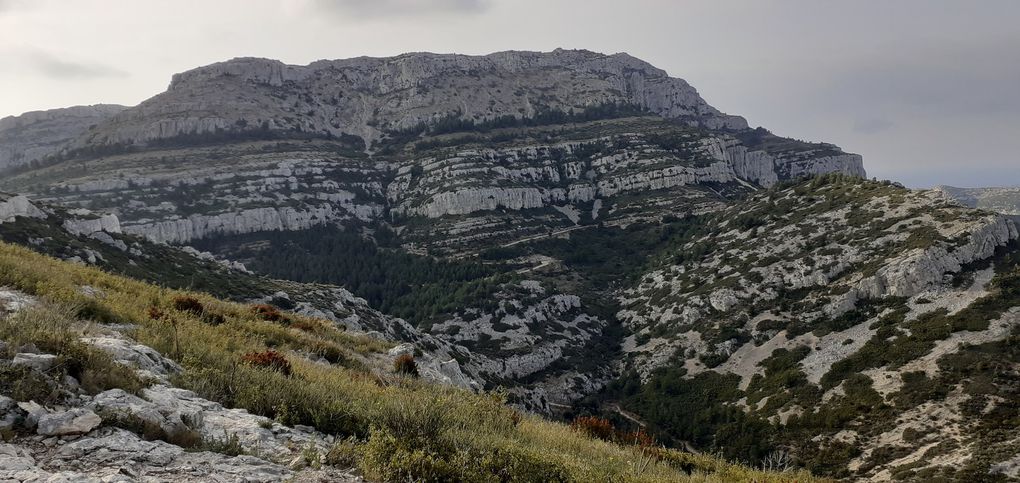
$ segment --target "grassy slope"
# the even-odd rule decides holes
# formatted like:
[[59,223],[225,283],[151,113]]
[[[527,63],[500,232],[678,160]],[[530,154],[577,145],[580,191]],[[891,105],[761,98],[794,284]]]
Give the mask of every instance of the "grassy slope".
[[[0,286],[9,286],[39,297],[48,306],[70,311],[78,321],[132,324],[131,336],[180,362],[186,370],[173,382],[207,397],[291,424],[311,424],[324,432],[354,438],[348,450],[355,454],[363,471],[372,478],[391,480],[413,477],[443,481],[547,481],[557,478],[572,481],[812,481],[805,473],[762,473],[706,456],[695,456],[667,450],[654,450],[593,440],[563,425],[516,413],[495,394],[476,394],[371,370],[387,347],[381,342],[344,333],[324,322],[290,316],[290,326],[258,319],[247,306],[220,301],[203,294],[186,294],[56,260],[5,243],[0,245]],[[294,371],[291,376],[238,363],[243,354],[274,348],[287,354]],[[13,341],[45,340],[58,327],[34,327],[4,323],[0,337]],[[184,295],[196,296],[205,307],[206,317],[173,309],[173,298]],[[337,363],[329,365],[317,364],[299,356],[297,351],[318,353]],[[86,285],[102,291],[99,297],[85,296],[79,288]],[[95,390],[119,386],[115,378],[96,385]],[[223,317],[223,324],[208,325],[209,313]],[[166,314],[156,321],[149,316],[151,306]],[[136,389],[137,380],[123,378],[125,389]]]

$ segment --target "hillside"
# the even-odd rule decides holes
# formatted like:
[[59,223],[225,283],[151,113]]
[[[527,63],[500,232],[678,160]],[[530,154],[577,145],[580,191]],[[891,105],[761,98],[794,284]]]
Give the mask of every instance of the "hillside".
[[4,243],[0,245],[0,337],[5,342],[0,351],[2,431],[6,443],[0,444],[0,477],[21,479],[193,481],[197,478],[236,478],[251,481],[301,480],[362,481],[350,468],[372,479],[442,481],[809,481],[807,475],[757,472],[711,459],[648,446],[600,441],[567,427],[522,414],[502,404],[499,394],[481,395],[422,382],[387,368],[391,344],[345,331],[326,321],[216,300],[204,295],[173,291],[55,260]]
[[[1020,364],[1015,343],[1020,331],[1020,300],[1017,295],[1020,254],[1016,225],[1001,216],[959,207],[934,192],[914,192],[893,185],[829,176],[764,192],[708,217],[692,235],[677,240],[657,258],[635,286],[621,292],[621,319],[635,333],[624,342],[628,370],[639,373],[644,386],[627,383],[611,391],[626,407],[674,438],[718,447],[733,457],[754,457],[769,449],[763,439],[788,448],[815,472],[839,477],[912,479],[936,475],[952,479],[981,480],[1000,470],[1011,472],[1017,446],[1014,379]],[[691,413],[675,412],[681,403]],[[697,397],[712,394],[708,403]]]

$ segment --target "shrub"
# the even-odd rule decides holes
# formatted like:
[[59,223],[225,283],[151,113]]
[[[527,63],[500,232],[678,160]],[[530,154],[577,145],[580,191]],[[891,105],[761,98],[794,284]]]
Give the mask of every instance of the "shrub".
[[238,456],[244,454],[244,450],[239,440],[238,434],[228,434],[225,429],[223,439],[215,438],[204,439],[198,449],[205,451],[209,451],[231,456]]
[[220,314],[207,311],[203,313],[201,317],[201,321],[209,325],[216,326],[220,325],[226,322],[226,320],[224,316]]
[[545,459],[530,451],[514,447],[497,447],[486,450],[472,448],[458,450],[450,446],[421,446],[409,443],[383,430],[375,430],[365,446],[364,456],[361,460],[361,469],[369,478],[386,481],[445,482],[455,481],[472,482],[477,481],[537,483],[555,483],[572,481],[566,468],[560,463]]
[[320,324],[313,320],[301,319],[291,321],[290,325],[291,327],[307,332],[313,332],[320,327]]
[[425,397],[412,399],[411,401],[401,400],[392,401],[384,407],[379,416],[379,420],[381,427],[401,441],[418,446],[440,446],[444,444],[445,436],[451,425],[451,421],[448,415],[445,401],[432,398]]
[[622,444],[629,444],[645,448],[656,446],[656,440],[643,429],[639,429],[635,431],[625,432],[618,432],[615,439]]
[[323,460],[324,464],[340,468],[351,468],[356,466],[361,457],[361,447],[354,438],[349,438],[335,443],[326,454]]
[[411,354],[402,354],[394,359],[394,371],[399,374],[408,375],[414,377],[418,377],[419,373],[415,359]]
[[[146,385],[132,369],[115,361],[106,353],[80,341],[67,322],[76,311],[75,307],[44,305],[23,310],[13,316],[0,320],[0,338],[13,346],[24,344],[33,344],[43,352],[58,355],[58,373],[49,375],[56,381],[60,381],[62,376],[59,372],[66,373],[79,381],[84,391],[94,394],[110,389],[119,388],[132,393],[139,391]],[[13,389],[24,393],[35,392],[45,392],[46,385],[40,385],[39,376],[28,373],[17,373],[7,379],[14,385]]]
[[469,456],[468,464],[463,466],[467,470],[476,469],[479,474],[477,480],[491,479],[491,475],[495,475],[497,481],[506,482],[563,483],[571,481],[568,471],[559,463],[545,459],[531,451],[513,447],[511,448],[496,448],[491,451]]
[[201,315],[204,311],[204,307],[202,303],[195,298],[190,296],[178,296],[173,299],[172,304],[175,309],[181,312],[186,312],[195,315]]
[[458,477],[459,468],[439,452],[429,447],[417,447],[399,439],[385,430],[374,430],[365,447],[364,456],[360,462],[360,468],[369,479],[388,482],[411,481],[426,483],[437,483],[463,480]]
[[248,365],[272,370],[289,376],[291,373],[291,363],[280,353],[273,350],[258,352],[250,352],[242,356],[242,362]]
[[593,416],[582,416],[575,419],[571,424],[572,428],[585,434],[590,437],[607,441],[613,441],[616,434],[616,430],[610,421],[604,418]]
[[41,404],[48,405],[58,401],[60,395],[59,388],[50,378],[25,366],[16,366],[4,361],[0,361],[0,393],[11,397],[17,401],[35,401]]
[[147,314],[150,319],[155,320],[159,320],[163,318],[165,314],[159,307],[155,306],[150,306],[147,310]]
[[277,322],[281,322],[285,323],[290,321],[274,306],[266,304],[258,304],[253,306],[252,307],[252,312],[259,318],[266,321]]

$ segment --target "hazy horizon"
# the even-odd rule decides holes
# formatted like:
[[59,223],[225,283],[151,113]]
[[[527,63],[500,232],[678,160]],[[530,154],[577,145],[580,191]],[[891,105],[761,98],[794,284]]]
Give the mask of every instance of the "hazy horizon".
[[1011,140],[1020,127],[1020,34],[1013,25],[1020,16],[1020,2],[864,1],[840,6],[803,0],[703,3],[644,0],[622,9],[610,1],[360,0],[228,0],[210,4],[192,0],[167,3],[121,0],[86,0],[69,4],[54,1],[0,0],[0,55],[6,67],[0,71],[0,117],[38,110],[100,103],[134,105],[165,90],[172,74],[234,57],[268,57],[292,64],[365,55],[383,57],[418,51],[480,55],[503,50],[552,50],[556,48],[580,48],[606,53],[626,52],[691,83],[711,105],[785,137],[830,142],[863,156],[868,175],[922,188],[940,184],[964,187],[1020,186],[1020,168]]

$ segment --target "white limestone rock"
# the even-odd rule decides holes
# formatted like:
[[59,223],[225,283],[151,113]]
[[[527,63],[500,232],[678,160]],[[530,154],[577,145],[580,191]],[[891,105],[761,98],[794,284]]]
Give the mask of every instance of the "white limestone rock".
[[58,358],[56,355],[48,354],[22,353],[17,353],[13,359],[12,364],[25,366],[41,372],[45,372],[51,369],[56,363]]
[[18,217],[44,218],[48,215],[33,204],[24,196],[20,195],[4,197],[0,194],[0,223],[8,222],[12,222]]
[[135,343],[126,339],[111,337],[87,337],[80,340],[85,343],[93,346],[107,353],[117,362],[137,369],[145,376],[165,381],[170,376],[178,373],[182,370],[179,364],[165,357],[157,351],[147,346]]
[[[380,126],[399,129],[443,118],[453,111],[468,119],[534,115],[540,96],[549,107],[565,111],[594,104],[621,103],[638,105],[663,116],[715,129],[743,129],[748,125],[741,117],[725,115],[706,103],[688,83],[627,54],[606,55],[588,51],[557,50],[552,52],[500,52],[482,56],[412,53],[386,58],[359,58],[316,62],[306,66],[295,66],[268,59],[242,58],[205,66],[175,75],[167,91],[113,117],[79,139],[78,145],[139,143],[186,134],[201,134],[246,127],[357,135],[370,142],[381,136]],[[292,104],[270,97],[283,84],[301,87],[308,95],[293,97],[304,117],[297,120],[284,109]],[[243,95],[223,97],[223,91],[243,91]]]
[[46,436],[57,436],[86,434],[102,424],[102,419],[92,411],[85,409],[77,408],[71,410],[47,414],[41,417],[38,422],[38,426],[37,430],[38,434]]
[[84,218],[71,218],[64,221],[63,226],[67,231],[77,236],[87,236],[103,232],[110,234],[117,234],[122,233],[120,222],[116,215],[108,214]]

